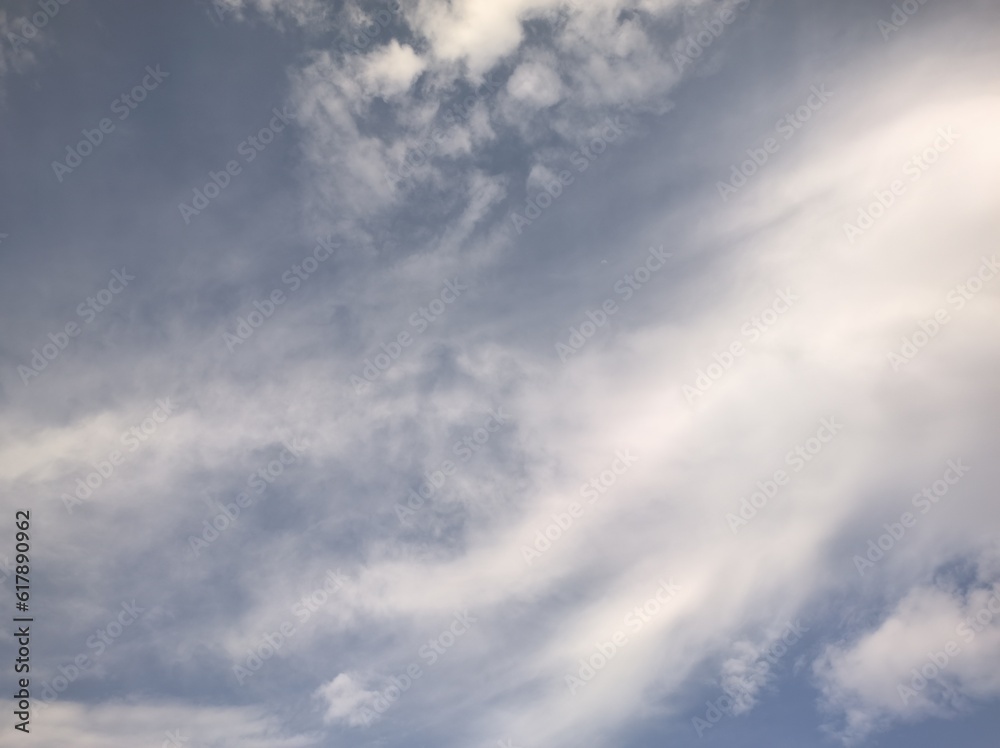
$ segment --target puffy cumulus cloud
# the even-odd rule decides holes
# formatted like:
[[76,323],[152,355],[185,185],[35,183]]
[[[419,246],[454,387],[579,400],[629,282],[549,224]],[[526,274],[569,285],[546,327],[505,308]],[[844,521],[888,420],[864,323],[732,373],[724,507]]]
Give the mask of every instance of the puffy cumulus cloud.
[[[391,219],[414,185],[421,185],[442,196],[457,169],[477,168],[497,144],[498,134],[514,131],[530,143],[556,136],[566,147],[598,126],[613,111],[668,111],[665,96],[680,81],[681,70],[670,58],[671,45],[662,43],[663,28],[683,17],[684,24],[718,11],[715,3],[694,3],[682,8],[671,3],[651,4],[636,11],[619,2],[577,4],[523,0],[495,3],[467,0],[457,3],[426,1],[367,13],[352,5],[343,10],[348,38],[357,40],[359,31],[374,35],[363,45],[342,43],[336,53],[321,48],[294,78],[299,121],[307,137],[306,155],[317,186],[316,220],[328,223],[370,222],[375,215]],[[346,205],[329,198],[336,194],[349,194]],[[529,23],[539,27],[534,37],[524,35]],[[380,97],[388,99],[388,109],[373,104]],[[322,206],[339,205],[333,217]]]
[[371,719],[366,719],[366,710],[370,711],[374,705],[378,696],[378,692],[364,689],[354,675],[342,672],[329,682],[317,689],[316,695],[325,702],[324,722],[335,723],[341,722],[349,726],[354,727],[367,724]]
[[421,0],[412,11],[407,9],[407,17],[416,33],[429,41],[434,57],[446,64],[460,62],[466,64],[472,77],[481,76],[499,63],[501,59],[517,50],[523,38],[522,15],[532,8],[555,8],[559,0],[501,0],[497,2],[482,2],[478,0],[460,0],[454,3],[447,3],[436,0]]
[[526,62],[518,66],[511,75],[506,85],[509,94],[515,99],[536,108],[542,108],[550,106],[558,102],[561,98],[562,85],[557,74],[553,69],[542,62]]
[[916,587],[909,592],[879,625],[844,644],[830,645],[813,666],[821,688],[824,707],[834,715],[833,731],[849,744],[858,744],[875,731],[887,729],[895,722],[915,722],[928,717],[950,717],[967,711],[975,704],[1000,698],[1000,675],[995,666],[1000,657],[1000,581],[995,564],[998,554],[992,552],[992,568],[986,556],[979,562],[976,581],[964,590],[955,584]]
[[393,39],[385,46],[372,52],[364,61],[363,75],[371,95],[382,96],[392,96],[406,92],[416,78],[426,66],[424,61],[414,52],[413,48],[405,44],[401,45],[397,40]]
[[[670,0],[637,4],[611,0],[584,3],[561,0],[502,0],[498,2],[467,0],[446,3],[439,0],[422,0],[413,8],[404,9],[414,33],[428,40],[431,55],[445,64],[462,63],[473,78],[478,78],[507,58],[515,56],[523,45],[527,45],[525,30],[527,22],[544,22],[555,32],[555,40],[560,48],[581,55],[597,54],[619,58],[633,56],[637,47],[648,49],[650,42],[641,18],[678,21],[684,12],[690,21],[703,14],[738,5],[746,7],[746,0],[727,0],[722,3],[707,3],[697,0],[683,4]],[[651,71],[646,69],[646,75],[652,79]]]

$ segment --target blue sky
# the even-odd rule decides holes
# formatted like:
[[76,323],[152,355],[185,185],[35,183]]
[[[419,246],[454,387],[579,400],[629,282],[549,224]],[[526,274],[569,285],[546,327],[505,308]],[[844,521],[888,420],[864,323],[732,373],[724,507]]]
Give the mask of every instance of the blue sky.
[[[996,746],[1000,689],[1000,545],[996,509],[1000,279],[998,253],[1000,10],[992,1],[784,3],[750,0],[404,0],[398,3],[214,0],[150,3],[9,0],[0,11],[0,491],[4,598],[13,600],[14,511],[30,508],[32,531],[32,742],[38,746],[566,746]],[[4,683],[13,684],[14,629],[3,627]],[[11,690],[3,730],[13,730]]]

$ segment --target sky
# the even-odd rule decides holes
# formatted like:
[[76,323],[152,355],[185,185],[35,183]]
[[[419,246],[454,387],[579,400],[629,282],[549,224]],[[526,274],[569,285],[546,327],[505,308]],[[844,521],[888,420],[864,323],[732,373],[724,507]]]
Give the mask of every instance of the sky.
[[[781,2],[769,0],[404,0],[393,2],[298,0],[4,0],[0,13],[0,549],[3,744],[92,747],[289,748],[816,747],[995,748],[1000,720],[1000,466],[1000,245],[1000,5],[988,0]],[[28,611],[14,608],[22,559],[28,568]]]

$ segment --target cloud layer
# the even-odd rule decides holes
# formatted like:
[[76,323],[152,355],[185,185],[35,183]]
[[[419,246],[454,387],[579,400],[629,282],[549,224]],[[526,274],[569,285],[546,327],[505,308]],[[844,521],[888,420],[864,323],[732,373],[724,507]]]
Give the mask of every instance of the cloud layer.
[[[31,507],[38,594],[37,695],[40,745],[137,745],[190,734],[191,744],[278,746],[361,744],[554,745],[710,740],[741,746],[741,729],[853,744],[893,743],[907,726],[948,717],[964,744],[983,737],[957,718],[988,714],[999,695],[995,502],[999,285],[996,9],[986,3],[780,7],[737,0],[560,3],[522,0],[330,5],[300,0],[228,0],[157,12],[162,31],[149,54],[114,48],[136,71],[161,59],[172,77],[60,184],[47,165],[120,92],[87,77],[88,103],[43,99],[66,109],[73,125],[40,134],[20,108],[28,88],[68,76],[60,56],[39,44],[30,71],[0,52],[11,132],[28,146],[9,172],[43,194],[60,221],[36,221],[6,178],[4,310],[0,468],[6,518]],[[754,715],[804,693],[812,711],[762,726]],[[249,49],[261,49],[267,65],[203,81]],[[129,601],[146,611],[108,643],[99,638]],[[135,276],[122,292],[101,296],[113,270]],[[168,56],[191,33],[191,60]]]

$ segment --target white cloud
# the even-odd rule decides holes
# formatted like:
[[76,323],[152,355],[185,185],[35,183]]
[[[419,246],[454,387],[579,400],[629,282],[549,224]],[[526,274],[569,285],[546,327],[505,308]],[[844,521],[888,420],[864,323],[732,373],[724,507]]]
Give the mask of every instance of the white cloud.
[[354,727],[366,724],[363,713],[365,709],[371,710],[375,703],[378,692],[364,689],[353,674],[341,673],[329,682],[323,685],[317,690],[316,695],[325,700],[326,706],[324,721],[331,723],[343,723],[349,726]]
[[473,78],[481,76],[497,65],[504,56],[515,51],[521,42],[523,33],[520,15],[533,6],[554,6],[556,1],[540,2],[529,0],[499,0],[495,2],[483,2],[479,0],[459,0],[454,3],[446,3],[435,0],[422,0],[413,11],[406,12],[414,31],[431,42],[433,56],[442,63],[465,62]]
[[992,579],[981,579],[968,593],[951,587],[932,586],[913,588],[878,626],[846,644],[829,646],[814,668],[822,689],[824,706],[837,717],[837,731],[846,743],[854,744],[895,722],[914,722],[930,716],[949,717],[966,710],[974,700],[987,701],[1000,697],[1000,674],[995,667],[1000,658],[1000,584],[993,569]]
[[[926,573],[989,538],[997,474],[982,454],[996,439],[996,320],[1000,286],[989,286],[903,374],[889,370],[884,356],[996,245],[1000,159],[992,124],[1000,111],[993,73],[974,80],[965,59],[933,61],[945,86],[929,87],[920,69],[905,64],[872,79],[878,56],[835,71],[837,97],[728,203],[720,201],[712,182],[757,142],[725,128],[742,120],[730,106],[686,124],[707,134],[677,147],[662,131],[614,147],[648,169],[618,170],[607,156],[600,185],[581,173],[565,221],[619,217],[615,232],[590,238],[568,223],[517,245],[497,236],[495,210],[522,172],[479,161],[471,146],[501,133],[535,188],[553,178],[561,151],[526,149],[487,93],[452,134],[456,144],[419,167],[418,178],[439,190],[447,217],[385,228],[404,193],[385,184],[384,173],[422,143],[442,103],[465,93],[466,79],[508,57],[514,71],[509,90],[566,113],[523,136],[558,134],[572,145],[615,105],[657,108],[677,78],[634,20],[616,35],[618,4],[597,2],[563,18],[549,63],[521,46],[524,20],[550,3],[422,3],[407,16],[414,31],[440,20],[414,50],[395,40],[368,56],[315,52],[293,81],[307,167],[308,226],[347,225],[356,232],[340,257],[349,269],[289,303],[234,356],[220,361],[219,330],[186,319],[165,321],[154,348],[130,354],[113,383],[104,350],[46,374],[54,389],[105,398],[54,427],[39,417],[5,413],[0,450],[5,495],[52,508],[65,474],[102,455],[137,408],[135,390],[198,381],[189,406],[164,429],[129,479],[114,483],[90,506],[91,529],[114,539],[94,558],[80,552],[81,523],[49,511],[42,558],[100,585],[175,535],[174,559],[202,518],[197,498],[206,481],[243,480],[282,429],[310,437],[309,467],[274,490],[288,508],[256,521],[250,509],[205,559],[164,566],[166,592],[203,589],[221,569],[237,603],[214,618],[182,616],[168,634],[148,641],[149,654],[171,664],[205,650],[227,667],[332,566],[349,566],[351,581],[267,668],[284,668],[318,695],[328,725],[356,725],[382,679],[401,670],[456,609],[467,606],[483,619],[439,669],[392,708],[402,715],[464,716],[463,733],[488,741],[516,731],[538,744],[570,744],[650,715],[676,714],[708,664],[719,663],[723,686],[747,682],[758,632],[844,590],[868,611],[881,609],[858,583],[850,557],[858,526],[877,527],[944,456],[966,454],[977,468],[944,507],[879,569],[878,591],[903,601],[878,629],[830,650],[817,671],[829,707],[846,713],[850,733],[860,735],[889,719],[914,719],[956,707],[932,689],[897,708],[891,679],[984,602],[990,575],[972,595],[926,585]],[[508,427],[435,495],[413,526],[400,527],[392,508],[499,401],[515,415]],[[852,249],[841,226],[946,124],[964,139]],[[347,380],[454,276],[472,286],[363,398],[353,395]],[[662,575],[674,576],[684,591],[635,635],[614,662],[574,697],[562,678],[654,591]],[[724,518],[830,415],[846,429],[735,537]],[[735,340],[749,342],[741,327],[773,299],[775,288],[792,288],[801,299],[693,404],[680,391]],[[624,447],[641,459],[530,567],[522,554]],[[996,694],[996,639],[984,631],[954,663],[955,693],[974,698]],[[611,295],[623,308],[563,367],[552,346]],[[613,284],[640,264],[651,243],[669,243],[677,262],[663,268],[625,305]],[[378,230],[412,245],[368,263]],[[748,91],[757,107],[784,109],[787,90]],[[751,686],[738,708],[748,710],[767,693]],[[613,263],[605,276],[590,268],[597,251]],[[415,189],[414,211],[434,207]],[[330,669],[331,650],[351,661]],[[663,19],[675,19],[676,6],[663,3]],[[193,273],[183,290],[202,289]]]
[[[211,745],[221,748],[308,748],[322,744],[319,735],[288,732],[277,717],[249,707],[202,707],[176,702],[150,702],[132,698],[112,703],[85,705],[63,699],[33,714],[30,726],[32,744],[40,748],[57,748],[68,745],[84,748],[133,748],[140,745],[155,746]],[[5,700],[5,709],[12,712],[12,703]]]
[[416,78],[426,66],[425,62],[416,54],[412,48],[393,39],[388,44],[372,53],[366,58],[363,74],[371,95],[382,96],[393,96],[406,92]]
[[[571,6],[550,0],[489,3],[471,0],[451,4],[428,0],[403,8],[397,18],[414,34],[420,54],[408,43],[394,37],[374,50],[349,50],[340,58],[322,51],[295,77],[299,122],[307,137],[306,160],[314,169],[316,205],[329,205],[331,195],[339,195],[343,222],[393,209],[402,195],[394,185],[407,157],[414,159],[402,197],[416,184],[442,190],[450,167],[471,168],[484,145],[493,142],[497,128],[513,126],[528,143],[555,133],[568,145],[606,119],[610,107],[665,112],[670,106],[664,97],[680,80],[674,65],[635,15],[619,22],[623,2]],[[546,22],[553,45],[526,44],[523,31],[528,20]],[[512,72],[499,96],[482,88],[483,81],[510,62]],[[465,108],[465,88],[472,85],[476,101],[456,122],[444,123],[434,115]],[[664,20],[679,17],[680,7],[667,3],[643,11]],[[375,97],[385,97],[391,105],[391,119],[375,118],[372,106]],[[688,5],[686,12],[697,17],[713,4]],[[388,34],[388,27],[380,27],[378,41]],[[443,169],[441,158],[457,162]],[[567,106],[549,117],[551,107]],[[547,120],[530,116],[542,110]],[[431,151],[425,159],[418,151]]]
[[278,24],[287,18],[299,25],[305,25],[319,21],[326,16],[326,9],[321,0],[212,0],[214,6],[218,15],[232,14],[239,18],[243,18],[247,9],[251,8]]
[[550,67],[540,62],[530,62],[519,65],[514,71],[507,83],[507,89],[515,99],[538,108],[548,107],[558,102],[561,98],[562,85],[557,74]]

